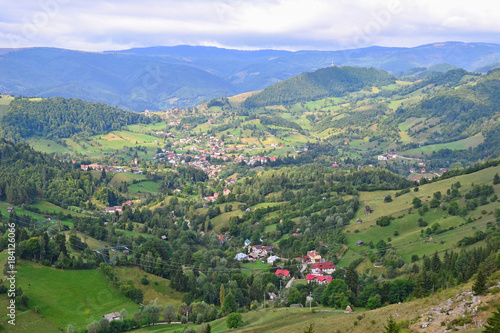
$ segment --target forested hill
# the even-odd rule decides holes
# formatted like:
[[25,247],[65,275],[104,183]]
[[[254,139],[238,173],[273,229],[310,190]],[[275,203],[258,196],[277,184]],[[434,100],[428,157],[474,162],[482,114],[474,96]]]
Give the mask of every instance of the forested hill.
[[318,70],[314,72],[310,72],[302,74],[276,84],[267,88],[260,93],[248,98],[245,102],[245,107],[250,108],[272,105],[286,104],[308,100],[312,100],[327,97],[338,97],[350,92],[361,90],[368,87],[377,87],[389,84],[395,82],[396,77],[384,71],[373,68],[343,67],[339,67],[335,66]]
[[442,140],[449,141],[461,139],[483,132],[491,130],[495,125],[491,120],[498,116],[500,103],[500,69],[496,69],[491,71],[474,84],[466,84],[458,88],[444,89],[434,96],[424,99],[414,106],[397,109],[398,119],[401,121],[410,117],[422,117],[439,119],[435,126],[441,125],[435,136]]
[[67,138],[76,133],[84,131],[92,135],[105,133],[129,124],[144,123],[150,123],[151,119],[141,114],[127,111],[101,103],[92,103],[77,99],[52,98],[40,100],[33,100],[23,98],[12,101],[7,111],[0,119],[4,137],[16,140],[37,136],[51,138]]
[[94,183],[90,174],[74,169],[72,164],[59,161],[46,154],[38,152],[25,144],[17,143],[0,138],[0,200],[16,205],[31,203],[38,198],[44,198],[60,206],[79,205],[81,201],[85,201],[93,192]]

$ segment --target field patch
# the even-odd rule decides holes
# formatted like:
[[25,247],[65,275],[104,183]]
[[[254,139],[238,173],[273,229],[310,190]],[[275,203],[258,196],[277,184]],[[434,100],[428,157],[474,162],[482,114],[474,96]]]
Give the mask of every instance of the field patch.
[[103,315],[115,311],[119,311],[124,308],[131,314],[139,310],[139,306],[119,293],[108,279],[98,270],[59,270],[47,267],[27,261],[21,260],[18,264],[18,276],[17,283],[30,298],[29,306],[37,306],[41,315],[53,324],[64,329],[69,323],[78,329],[83,329],[92,321],[101,319]]
[[[132,282],[135,288],[142,290],[144,295],[144,305],[158,298],[161,306],[168,304],[172,304],[175,308],[181,303],[183,294],[184,293],[176,291],[170,287],[170,280],[159,277],[145,272],[136,267],[125,267],[121,268],[115,268],[115,271],[120,280],[124,282]],[[141,280],[144,276],[150,283],[146,285],[142,285]]]
[[406,151],[405,154],[419,155],[422,152],[426,153],[430,153],[438,151],[442,149],[459,150],[463,150],[476,147],[483,143],[485,139],[481,132],[473,136],[462,140],[441,144],[429,145],[414,149]]

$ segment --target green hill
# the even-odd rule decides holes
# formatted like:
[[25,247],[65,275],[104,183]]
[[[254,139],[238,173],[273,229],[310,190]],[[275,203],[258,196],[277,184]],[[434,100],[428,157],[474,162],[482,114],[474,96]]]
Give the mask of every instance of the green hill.
[[333,67],[326,68],[310,73],[305,73],[276,84],[265,89],[261,93],[251,96],[245,101],[244,106],[248,108],[253,108],[271,105],[288,104],[302,101],[318,99],[326,97],[336,97],[345,95],[347,93],[361,90],[367,88],[384,86],[393,83],[396,78],[387,72],[373,68],[339,67]]
[[21,98],[11,102],[8,109],[0,120],[0,124],[5,133],[5,137],[18,139],[36,136],[48,138],[68,138],[77,133],[84,132],[91,135],[106,133],[130,124],[143,123],[150,123],[150,119],[140,114],[126,111],[101,103],[92,103],[74,99],[54,98],[35,100]]

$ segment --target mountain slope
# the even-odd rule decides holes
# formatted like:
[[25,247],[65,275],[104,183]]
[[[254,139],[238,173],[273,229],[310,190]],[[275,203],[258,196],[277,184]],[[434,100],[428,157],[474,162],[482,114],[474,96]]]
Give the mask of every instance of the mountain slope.
[[396,78],[388,73],[374,68],[367,69],[363,68],[347,67],[332,67],[321,69],[312,73],[306,73],[281,82],[267,88],[260,93],[250,97],[244,102],[247,108],[284,104],[327,97],[336,97],[344,95],[346,93],[361,90],[368,87],[388,85],[394,82]]
[[192,46],[158,47],[96,53],[47,48],[13,49],[0,49],[0,91],[10,91],[16,94],[52,97],[80,98],[90,101],[97,101],[124,108],[136,110],[191,106],[213,98],[258,90],[294,76],[329,66],[333,63],[339,66],[374,67],[396,73],[417,67],[428,67],[443,63],[471,70],[500,61],[500,44],[445,42],[411,48],[375,47],[337,51],[301,51],[295,52],[271,50],[245,51]]

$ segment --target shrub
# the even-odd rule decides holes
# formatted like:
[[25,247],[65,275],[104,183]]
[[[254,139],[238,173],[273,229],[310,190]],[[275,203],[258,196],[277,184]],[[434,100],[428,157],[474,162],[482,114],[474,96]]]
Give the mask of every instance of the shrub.
[[242,326],[243,324],[242,314],[233,312],[227,317],[226,322],[228,328],[237,328]]

